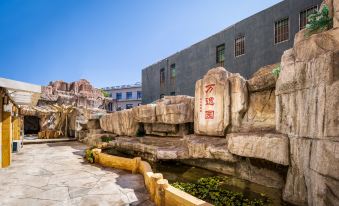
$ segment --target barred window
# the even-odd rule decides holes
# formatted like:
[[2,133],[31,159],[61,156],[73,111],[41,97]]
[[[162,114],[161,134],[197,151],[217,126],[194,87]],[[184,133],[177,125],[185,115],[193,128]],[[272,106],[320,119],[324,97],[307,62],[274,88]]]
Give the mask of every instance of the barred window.
[[240,36],[236,38],[235,41],[235,55],[236,57],[241,55],[245,54],[245,38],[244,36]]
[[301,30],[305,28],[308,22],[308,18],[307,18],[309,15],[314,13],[317,12],[318,8],[318,6],[313,6],[313,7],[306,9],[300,12],[299,21],[299,30]]
[[225,44],[223,44],[216,47],[216,63],[222,66],[224,66],[225,52]]
[[285,18],[275,22],[275,27],[274,31],[275,37],[275,44],[285,41],[289,39],[289,18]]
[[171,85],[175,85],[176,75],[176,64],[171,64],[170,67],[170,79]]
[[160,71],[160,86],[163,87],[164,87],[165,81],[165,70],[163,67]]

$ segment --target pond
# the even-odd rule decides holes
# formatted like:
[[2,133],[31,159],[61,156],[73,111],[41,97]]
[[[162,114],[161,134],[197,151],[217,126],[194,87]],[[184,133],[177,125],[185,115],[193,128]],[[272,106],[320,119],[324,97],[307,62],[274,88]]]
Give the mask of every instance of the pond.
[[[247,198],[251,200],[258,199],[263,199],[262,193],[263,194],[270,199],[270,205],[278,206],[282,205],[286,206],[290,205],[282,201],[281,196],[281,190],[267,187],[254,183],[245,180],[215,172],[205,169],[185,164],[178,161],[169,161],[165,161],[149,162],[154,172],[162,173],[164,178],[168,180],[171,185],[176,182],[193,183],[197,182],[200,178],[207,177],[224,177],[227,179],[226,183],[222,184],[222,187],[233,192],[238,192],[243,194]],[[106,149],[102,151],[108,154],[125,157],[133,158],[132,155],[121,152],[114,149]]]

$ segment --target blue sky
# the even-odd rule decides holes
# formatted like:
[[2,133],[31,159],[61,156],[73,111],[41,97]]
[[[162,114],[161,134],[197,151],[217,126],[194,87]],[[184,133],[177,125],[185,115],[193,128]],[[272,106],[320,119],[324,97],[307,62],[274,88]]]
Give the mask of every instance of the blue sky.
[[281,1],[279,0],[262,0],[240,1],[218,0],[0,0],[0,77],[8,78],[43,85],[47,85],[49,81],[56,80],[73,81],[83,78],[87,79],[97,87],[109,86],[134,83],[141,80],[141,70],[149,65],[154,63],[207,37],[214,34],[239,21]]

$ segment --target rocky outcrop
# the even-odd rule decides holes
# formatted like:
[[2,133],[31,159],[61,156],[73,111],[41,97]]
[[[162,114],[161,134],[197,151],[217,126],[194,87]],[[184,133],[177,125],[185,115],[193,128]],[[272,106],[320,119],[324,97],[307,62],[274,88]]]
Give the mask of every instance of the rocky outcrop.
[[290,142],[290,154],[291,164],[289,168],[283,194],[284,200],[300,205],[335,205],[339,200],[339,180],[338,176],[339,162],[338,150],[339,132],[338,126],[339,120],[339,75],[339,29],[333,29],[325,32],[313,35],[308,38],[298,38],[293,48],[286,51],[282,57],[281,67],[282,69],[276,85],[276,129],[282,133],[288,135]]
[[156,104],[148,104],[146,105],[141,105],[132,109],[135,110],[136,116],[135,115],[136,121],[137,121],[141,123],[151,123],[149,124],[155,123],[157,122],[156,111]]
[[100,125],[103,130],[107,132],[113,133],[122,136],[124,135],[129,136],[136,136],[139,129],[139,125],[135,117],[136,112],[132,109],[127,109],[129,110],[124,110],[108,114],[100,118]]
[[262,159],[273,162],[277,164],[288,166],[289,164],[289,144],[288,137],[284,135],[278,134],[272,134],[266,133],[262,134],[248,133],[243,134],[239,133],[235,133],[227,135],[228,141],[228,149],[231,153],[239,156],[246,157]]
[[215,159],[233,163],[238,161],[238,158],[230,153],[227,148],[227,140],[224,138],[206,136],[202,136],[188,135],[190,136],[185,136],[185,140],[187,145],[189,158],[196,159]]
[[[311,53],[304,55],[298,54],[304,52],[300,48],[287,50],[282,57],[282,71],[277,82],[276,94],[277,100],[277,130],[283,133],[300,137],[311,137],[316,138],[333,137],[338,137],[339,130],[337,126],[338,119],[337,114],[330,111],[330,109],[338,110],[338,79],[339,73],[337,68],[339,56],[338,52],[339,44],[339,29],[338,29],[314,35],[319,37],[313,37],[300,42],[308,52],[310,47],[315,47],[319,46],[319,50],[315,51],[318,56]],[[329,40],[326,38],[321,38],[321,36],[334,37],[329,41],[333,43],[328,48],[333,50],[324,50],[321,45],[329,44],[320,42]],[[305,56],[302,58],[297,59],[296,56]],[[317,58],[308,59],[315,55]]]
[[263,91],[275,89],[276,79],[273,75],[272,72],[279,64],[271,64],[273,65],[268,65],[261,68],[256,72],[255,72],[252,76],[248,81],[248,89],[250,93],[258,92]]
[[325,4],[328,6],[329,10],[329,16],[333,18],[333,26],[334,28],[338,28],[339,26],[339,2],[336,0],[324,0],[321,6],[320,11]]
[[177,95],[179,96],[166,96],[156,102],[156,122],[160,123],[169,124],[180,124],[189,123],[194,121],[194,97],[187,96],[181,95]]
[[272,73],[273,69],[279,66],[279,64],[273,64],[261,68],[247,81],[248,83],[249,96],[248,99],[248,109],[242,119],[241,125],[236,132],[275,132],[275,95],[274,95],[276,79]]
[[239,127],[241,123],[241,119],[247,108],[247,87],[245,79],[238,74],[232,74],[221,67],[217,67],[208,71],[204,78],[196,82],[195,99],[196,97],[195,106],[195,114],[194,118],[195,126],[195,134],[218,136],[224,136],[226,130],[230,127]]
[[104,100],[105,98],[100,90],[95,88],[85,79],[81,79],[81,80],[69,83],[60,80],[56,81],[50,82],[48,86],[42,87],[42,91],[41,100],[39,101],[40,105],[48,103],[48,104],[52,103],[56,103],[60,105],[72,105],[78,107],[82,106],[88,108],[97,108],[102,107],[104,110]]
[[145,132],[147,135],[168,136],[177,136],[182,137],[182,136],[190,133],[191,129],[191,123],[193,122],[194,110],[194,98],[189,96],[180,95],[176,96],[166,96],[152,104],[143,105],[133,108],[135,114],[135,118],[139,123],[143,123]]

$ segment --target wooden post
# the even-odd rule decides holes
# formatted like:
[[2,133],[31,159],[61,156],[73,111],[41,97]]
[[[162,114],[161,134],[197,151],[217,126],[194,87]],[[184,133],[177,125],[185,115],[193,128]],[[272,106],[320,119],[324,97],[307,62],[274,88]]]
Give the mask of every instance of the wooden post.
[[165,206],[165,191],[168,186],[168,180],[164,179],[160,179],[159,181],[158,179],[156,186],[155,199],[154,201],[156,206]]
[[161,179],[163,179],[163,175],[160,173],[156,173],[151,176],[150,187],[150,196],[152,201],[156,200],[155,199],[155,196],[157,181]]

